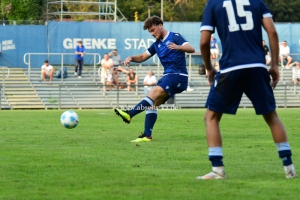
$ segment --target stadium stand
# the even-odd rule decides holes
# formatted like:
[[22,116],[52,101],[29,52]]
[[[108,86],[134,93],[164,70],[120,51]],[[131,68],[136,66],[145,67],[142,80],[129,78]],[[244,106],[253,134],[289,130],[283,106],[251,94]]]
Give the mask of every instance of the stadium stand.
[[[143,80],[149,70],[152,70],[158,79],[162,76],[163,69],[156,66],[133,66],[134,70],[139,75],[139,85],[135,91],[127,91],[126,88],[118,90],[115,88],[111,91],[103,92],[103,87],[97,74],[95,82],[92,67],[85,67],[82,76],[82,80],[73,75],[74,67],[68,67],[68,77],[64,80],[54,78],[51,85],[48,82],[44,83],[41,78],[39,68],[32,68],[30,72],[30,79],[28,79],[28,70],[19,68],[10,68],[9,77],[7,71],[0,70],[0,76],[2,89],[1,96],[1,109],[57,109],[61,108],[65,109],[70,108],[86,109],[99,108],[126,107],[132,107],[144,97]],[[192,67],[190,74],[190,85],[194,90],[176,95],[175,100],[175,106],[181,108],[203,108],[205,104],[209,89],[205,75],[198,75],[198,67]],[[292,73],[291,69],[283,69],[283,75],[281,80],[274,91],[275,96],[278,107],[299,107],[300,103],[298,86],[293,84],[291,80]],[[243,95],[240,105],[241,108],[253,107],[251,103],[247,97]],[[121,74],[118,82],[125,82],[127,74]]]

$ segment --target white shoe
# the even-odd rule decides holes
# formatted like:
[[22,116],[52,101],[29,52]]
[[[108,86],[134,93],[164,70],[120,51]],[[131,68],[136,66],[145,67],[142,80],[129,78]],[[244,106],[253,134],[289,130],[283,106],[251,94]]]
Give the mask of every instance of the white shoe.
[[191,86],[188,86],[187,89],[188,92],[193,91],[195,90],[189,87]]
[[75,71],[74,73],[75,77],[77,74]]
[[284,169],[286,176],[286,178],[294,178],[298,176],[295,171],[294,165],[292,163],[291,165],[285,166],[284,165]]
[[81,76],[78,76],[79,79],[81,79]]
[[213,171],[203,176],[199,176],[195,178],[198,180],[203,180],[218,179],[225,179],[226,177],[224,167],[213,167],[212,170]]

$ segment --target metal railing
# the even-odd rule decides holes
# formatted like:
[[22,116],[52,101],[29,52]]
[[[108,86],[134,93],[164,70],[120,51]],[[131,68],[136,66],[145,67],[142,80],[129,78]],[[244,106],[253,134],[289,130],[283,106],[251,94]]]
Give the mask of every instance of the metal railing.
[[[145,86],[141,84],[135,85],[135,91],[127,91],[127,85],[122,89],[119,88],[120,84],[113,88],[112,92],[110,91],[104,92],[102,87],[106,86],[108,89],[111,85],[106,85],[96,86],[93,95],[84,98],[84,93],[82,96],[78,96],[78,92],[83,90],[76,90],[75,86],[82,89],[87,86],[95,86],[94,84],[88,85],[87,84],[81,85],[77,83],[75,84],[56,84],[50,85],[46,83],[41,83],[32,86],[37,87],[46,86],[41,89],[42,93],[36,91],[42,102],[45,106],[45,109],[56,109],[68,108],[107,108],[116,107],[129,108],[137,103],[146,96],[143,91],[138,89]],[[202,94],[209,91],[210,86],[201,84],[201,85],[193,85],[193,89],[191,97],[186,95],[189,91],[184,95],[185,97],[176,94],[174,98],[167,101],[166,104],[159,106],[160,109],[167,108],[189,107],[187,103],[191,103],[191,107],[199,108],[203,108],[204,104],[199,104],[200,101],[205,101],[206,97]],[[285,84],[283,85],[279,85],[280,89],[280,93],[275,94],[275,97],[278,101],[276,106],[285,108],[292,107],[300,107],[300,103],[299,90],[300,86],[292,84]],[[240,106],[246,108],[253,107],[250,101],[242,100]],[[3,92],[2,94],[5,94],[5,90],[0,84],[0,88]],[[46,88],[51,88],[49,94],[44,92],[48,89]],[[98,99],[100,98],[107,99],[102,101]],[[3,97],[0,92],[0,99]],[[0,103],[0,109],[2,108],[1,101]],[[194,98],[197,93],[198,98]],[[81,98],[90,100],[80,100]],[[182,102],[187,102],[182,106]],[[106,101],[106,105],[102,103]],[[202,88],[202,89],[197,88],[198,86]],[[70,99],[72,99],[70,104]],[[193,103],[194,101],[198,103]],[[56,88],[56,90],[52,89]],[[77,93],[77,95],[73,95]]]
[[[60,55],[61,57],[61,76],[61,80],[62,82],[64,78],[63,77],[64,58],[64,56],[69,55],[74,55],[74,53],[27,53],[25,54],[24,55],[24,59],[23,57],[24,62],[28,67],[28,77],[30,80],[31,63],[31,56],[35,55],[39,55],[56,56]],[[96,53],[87,53],[84,55],[92,55],[94,58],[93,66],[94,68],[94,82],[96,79],[96,65],[100,64],[101,60],[101,58],[100,54]],[[28,57],[28,60],[25,59]],[[98,60],[97,62],[97,58],[98,56]]]

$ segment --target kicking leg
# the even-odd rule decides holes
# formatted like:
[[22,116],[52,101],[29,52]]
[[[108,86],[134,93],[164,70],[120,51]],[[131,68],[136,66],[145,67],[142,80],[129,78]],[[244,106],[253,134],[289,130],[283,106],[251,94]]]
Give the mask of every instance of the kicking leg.
[[144,132],[136,139],[130,142],[147,142],[152,141],[152,134],[153,128],[156,122],[157,118],[157,111],[156,107],[160,105],[166,101],[169,97],[169,94],[164,91],[160,86],[158,86],[153,89],[152,89],[147,97],[153,100],[153,106],[148,108],[146,111],[145,121],[144,128]]

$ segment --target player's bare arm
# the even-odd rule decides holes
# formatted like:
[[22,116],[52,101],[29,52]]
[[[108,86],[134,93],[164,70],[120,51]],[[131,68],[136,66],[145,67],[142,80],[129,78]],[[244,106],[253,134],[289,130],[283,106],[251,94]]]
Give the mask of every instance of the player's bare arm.
[[278,43],[278,35],[275,27],[272,18],[263,18],[262,21],[263,26],[265,30],[267,33],[269,39],[270,45],[271,58],[272,62],[269,72],[272,77],[272,87],[275,88],[279,80],[278,61],[279,50]]
[[150,54],[149,56],[147,52],[143,52],[145,53],[139,55],[127,57],[124,61],[124,65],[127,66],[128,66],[131,61],[134,62],[135,62],[139,63],[144,61],[150,58]]
[[207,76],[209,85],[211,85],[213,83],[214,77],[216,73],[216,71],[213,67],[211,63],[210,56],[210,44],[211,32],[209,31],[203,30],[201,33],[200,44],[200,48],[203,60],[204,61],[205,67],[207,71]]
[[188,53],[194,53],[195,51],[194,47],[193,47],[188,43],[183,44],[185,45],[178,45],[174,43],[169,43],[168,47],[169,49],[178,50]]

